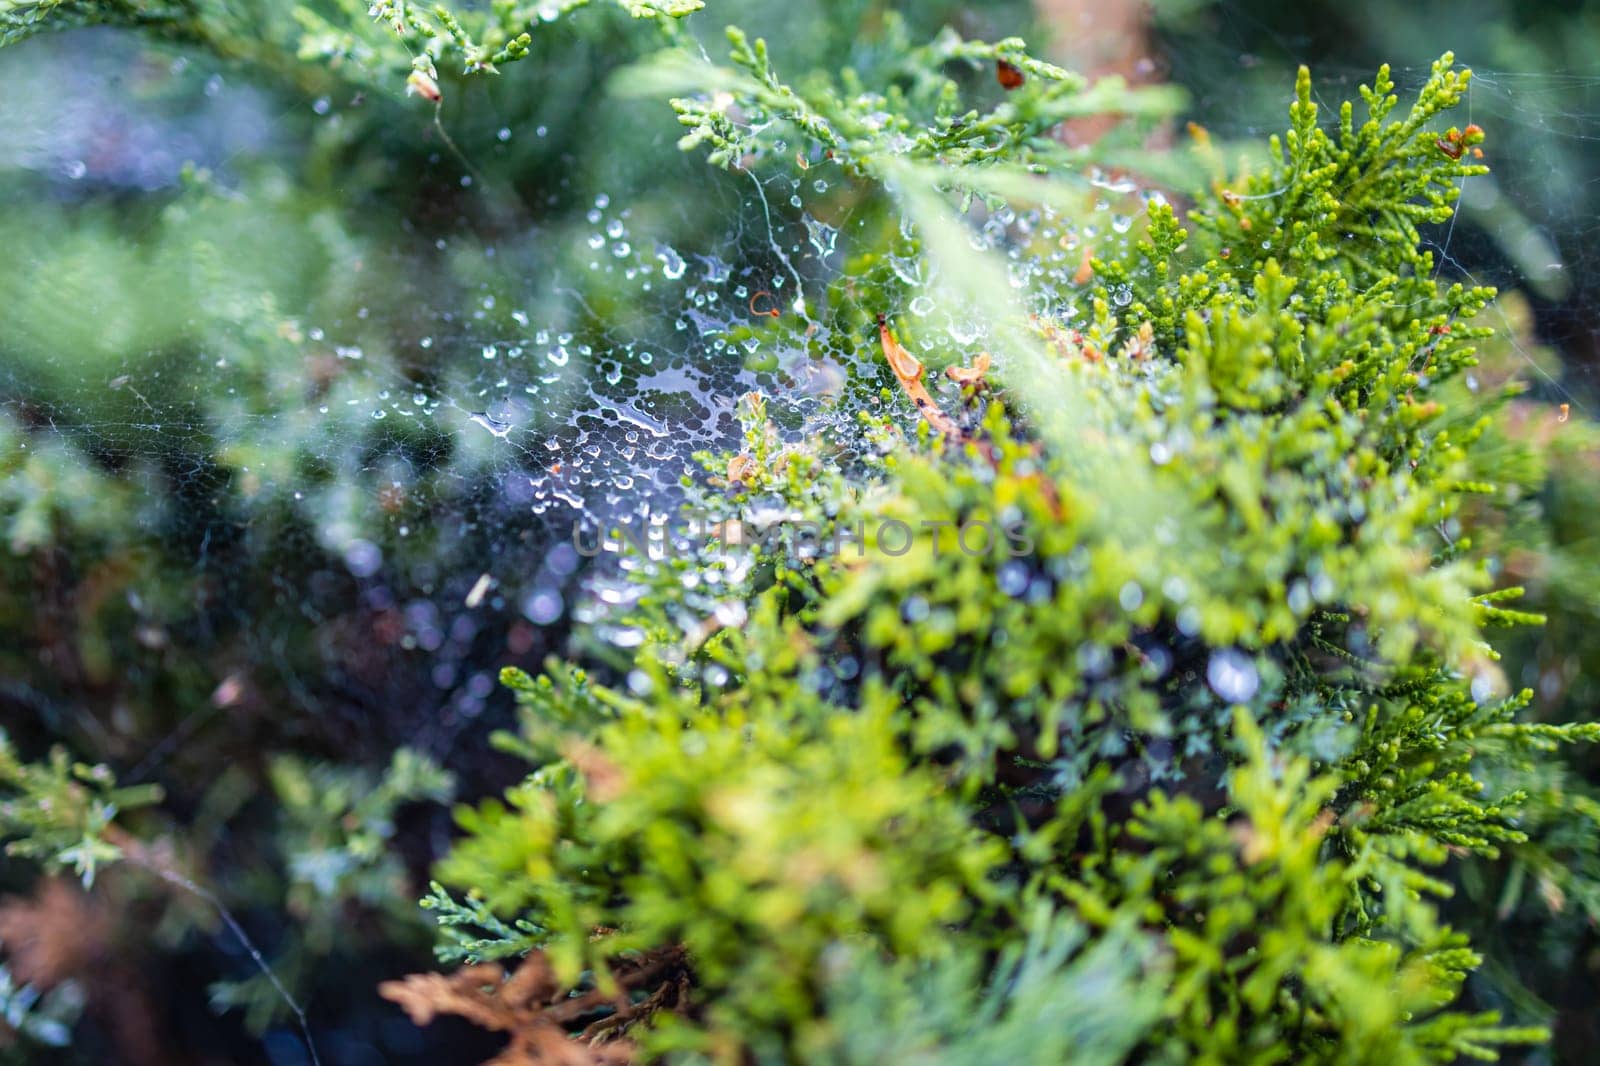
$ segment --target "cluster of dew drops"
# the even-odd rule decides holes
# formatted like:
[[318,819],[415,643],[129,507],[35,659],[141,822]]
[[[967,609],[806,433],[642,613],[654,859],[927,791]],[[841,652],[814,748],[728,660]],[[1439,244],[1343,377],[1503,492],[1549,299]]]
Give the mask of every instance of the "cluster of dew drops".
[[[793,379],[815,372],[819,352],[835,361],[834,380],[850,372],[852,361],[875,357],[861,338],[827,337],[807,345],[798,329],[770,333],[742,328],[766,314],[803,316],[846,254],[847,231],[804,211],[784,233],[757,225],[741,233],[717,255],[686,251],[633,231],[631,210],[601,193],[587,210],[577,261],[630,304],[638,320],[655,325],[655,337],[630,336],[625,324],[585,322],[563,301],[560,321],[540,322],[530,310],[498,308],[495,295],[484,295],[467,322],[445,318],[457,336],[421,338],[421,350],[440,344],[475,348],[475,358],[453,360],[456,376],[431,391],[376,387],[367,402],[370,419],[431,418],[456,435],[468,453],[497,472],[502,505],[530,516],[559,515],[591,528],[636,521],[659,526],[672,511],[694,451],[729,447],[736,439],[738,397],[773,381],[747,368],[767,344],[783,347],[775,361]],[[1089,253],[1105,256],[1130,240],[1139,211],[1164,197],[1125,178],[1089,172],[1084,211],[1068,216],[1047,206],[974,211],[969,237],[975,250],[1001,256],[1020,307],[1067,327],[1081,315],[1082,267]],[[975,354],[988,337],[987,317],[947,295],[927,261],[913,253],[888,258],[909,293],[904,307],[885,309],[941,328],[955,349]],[[636,601],[641,589],[620,557],[614,565],[592,567],[584,602],[573,615],[622,647],[640,638],[630,627],[607,622]],[[534,624],[552,624],[567,611],[559,581],[576,569],[570,550],[558,550],[563,568],[541,575],[516,598]],[[1218,691],[1239,698],[1257,684],[1249,659],[1224,655],[1211,663],[1208,680]],[[813,403],[806,432],[854,432],[856,421],[848,405]],[[735,612],[730,587],[695,590],[709,617]],[[1159,464],[1186,447],[1178,441],[1152,444],[1152,459]],[[803,208],[801,179],[790,179],[786,204]],[[361,349],[334,345],[338,359],[360,362]],[[500,326],[507,339],[463,342]],[[1126,307],[1132,293],[1116,290],[1112,302]]]

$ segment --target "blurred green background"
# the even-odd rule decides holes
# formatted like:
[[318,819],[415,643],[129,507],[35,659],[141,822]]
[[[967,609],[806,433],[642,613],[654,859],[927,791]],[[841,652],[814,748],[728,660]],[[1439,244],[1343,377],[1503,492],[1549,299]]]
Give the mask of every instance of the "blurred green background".
[[[55,743],[167,791],[165,832],[176,861],[225,899],[308,1008],[328,1062],[477,1062],[485,1046],[461,1027],[414,1028],[375,996],[378,980],[428,965],[428,932],[413,902],[450,831],[442,796],[474,797],[504,786],[517,771],[488,752],[485,736],[510,718],[495,673],[563,649],[582,600],[583,562],[565,542],[571,523],[667,505],[690,452],[729,438],[736,396],[766,380],[805,381],[796,353],[763,349],[747,306],[793,273],[823,279],[869,219],[848,191],[718,172],[674,147],[679,130],[664,104],[611,97],[608,78],[650,46],[623,15],[598,9],[539,28],[532,57],[493,77],[447,82],[440,111],[408,97],[371,42],[265,2],[236,5],[217,37],[161,41],[105,28],[42,36],[0,51],[0,293],[0,721],[29,755]],[[899,10],[919,36],[948,24],[977,37],[1023,34],[1070,66],[1187,88],[1192,118],[1226,143],[1280,129],[1297,63],[1311,64],[1321,100],[1342,100],[1383,61],[1407,89],[1444,47],[1477,71],[1469,117],[1486,128],[1492,176],[1469,181],[1457,221],[1433,235],[1443,277],[1469,276],[1503,287],[1506,335],[1480,370],[1486,381],[1516,374],[1532,387],[1507,445],[1538,445],[1513,511],[1484,529],[1507,578],[1526,583],[1551,624],[1507,642],[1504,669],[1552,720],[1595,718],[1600,596],[1595,408],[1600,387],[1600,77],[1600,4],[1488,2],[983,3],[717,2],[701,27],[735,21],[768,38],[784,72],[869,63],[886,10]],[[10,863],[0,875],[0,950],[16,981],[50,976],[88,996],[42,1006],[76,1022],[71,1052],[22,1036],[0,1047],[21,1062],[302,1062],[280,1001],[204,903],[128,875],[92,898],[35,886],[33,872]],[[1600,838],[1532,831],[1535,841],[1460,887],[1459,918],[1493,954],[1471,995],[1521,1022],[1550,1021],[1558,1040],[1527,1060],[1585,1062],[1600,1043]],[[78,947],[59,959],[24,953],[7,930],[51,927]],[[1600,763],[1580,753],[1560,783],[1573,805],[1593,804]]]

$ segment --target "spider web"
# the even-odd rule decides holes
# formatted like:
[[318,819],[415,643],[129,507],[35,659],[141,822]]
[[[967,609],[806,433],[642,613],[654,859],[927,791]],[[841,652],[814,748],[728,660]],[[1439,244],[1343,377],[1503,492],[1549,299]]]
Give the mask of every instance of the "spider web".
[[[102,294],[81,261],[63,272],[49,238],[24,247],[17,281],[28,309],[7,331],[14,354],[0,370],[0,409],[19,449],[59,449],[164,498],[231,491],[231,504],[148,508],[142,518],[193,551],[195,568],[221,581],[215,598],[232,601],[237,545],[272,514],[278,549],[294,559],[284,590],[327,587],[287,613],[284,626],[330,625],[356,603],[367,617],[394,614],[392,656],[346,671],[337,646],[314,684],[253,606],[236,611],[230,631],[248,634],[244,653],[308,712],[388,706],[395,686],[373,680],[427,673],[414,723],[441,745],[494,694],[491,662],[514,628],[512,649],[536,655],[571,615],[580,560],[563,542],[575,521],[590,526],[670,511],[693,452],[734,442],[737,397],[761,389],[795,404],[784,424],[799,428],[871,346],[870,338],[822,336],[805,345],[793,329],[761,329],[771,311],[804,322],[851,247],[848,218],[828,223],[829,175],[723,174],[663,151],[671,126],[664,120],[652,155],[667,195],[586,173],[549,194],[557,208],[493,234],[410,224],[350,255],[380,254],[389,277],[449,268],[453,283],[436,289],[413,277],[407,305],[372,308],[359,297],[274,307],[279,325],[294,336],[275,365],[244,365],[224,352],[140,351],[136,325],[128,348],[89,361],[60,340],[105,324]],[[282,152],[293,121],[337,123],[354,102],[324,97],[277,103],[218,69],[97,34],[110,48],[47,41],[7,56],[17,85],[69,86],[57,99],[9,98],[0,163],[65,202],[173,190],[186,162],[212,168],[222,198],[238,193],[253,159]],[[1426,236],[1442,273],[1509,289],[1533,307],[1533,327],[1506,319],[1507,333],[1543,396],[1588,411],[1593,374],[1594,213],[1579,209],[1598,188],[1583,150],[1600,132],[1590,101],[1600,75],[1479,68],[1462,119],[1483,124],[1506,159],[1491,176],[1466,180],[1457,217]],[[1245,8],[1222,7],[1220,37],[1172,34],[1166,62],[1194,94],[1194,114],[1224,137],[1257,139],[1280,127],[1289,82],[1282,63],[1303,53]],[[945,318],[952,343],[970,348],[981,332],[959,309],[935,308],[919,263],[906,261],[913,296],[887,315]],[[1319,60],[1314,88],[1328,115],[1371,71]],[[472,197],[479,168],[440,137],[431,175]],[[1138,204],[1113,204],[1132,184],[1102,183],[1108,229],[1124,229]],[[221,258],[270,257],[281,232],[252,232]],[[198,331],[248,349],[255,324],[242,317],[234,329]],[[499,130],[501,147],[542,140],[543,126]],[[1017,216],[991,218],[979,241],[1002,242]],[[1402,95],[1422,82],[1425,65],[1395,67]],[[1232,46],[1261,37],[1278,48],[1273,59]],[[138,243],[161,223],[148,218],[123,239]],[[159,299],[159,285],[127,286],[133,298]],[[166,754],[121,752],[137,764]],[[1064,250],[1044,270],[1072,265]],[[1017,261],[1017,288],[1032,267]],[[707,238],[708,215],[725,227]]]
[[[724,179],[696,160],[668,160],[678,181],[732,226],[709,242],[675,236],[670,204],[639,205],[594,189],[552,223],[530,223],[512,239],[398,234],[381,252],[398,272],[437,270],[437,260],[482,283],[444,286],[382,322],[360,301],[327,311],[283,307],[276,325],[292,337],[269,366],[214,352],[116,351],[91,360],[61,344],[55,329],[105,311],[96,281],[40,240],[25,313],[5,332],[21,354],[0,367],[0,414],[13,434],[9,446],[83,462],[99,475],[139,482],[162,498],[209,491],[232,497],[197,507],[151,505],[140,521],[220,587],[213,595],[243,603],[228,628],[244,637],[245,670],[261,670],[311,714],[343,701],[376,712],[387,699],[362,678],[428,676],[420,690],[406,683],[423,747],[440,746],[494,694],[493,670],[508,641],[525,655],[548,645],[529,630],[565,626],[580,561],[567,536],[575,521],[592,527],[670,511],[694,452],[735,441],[737,397],[785,381],[802,407],[817,366],[805,353],[747,328],[775,309],[793,315],[797,294],[835,255],[831,228],[791,208],[802,183],[784,176]],[[124,43],[98,60],[67,44],[21,80],[85,86],[55,112],[38,100],[15,102],[0,156],[66,199],[172,188],[185,161],[212,167],[225,191],[248,154],[270,149],[276,122],[258,91],[181,59],[159,72],[169,95],[198,103],[176,119],[118,97],[129,66],[152,60]],[[395,616],[381,663],[340,664],[341,646],[322,659],[325,676],[311,683],[284,650],[289,628],[332,625],[348,614]],[[232,588],[237,550],[271,516],[284,586],[277,618],[263,617],[251,591]],[[442,177],[471,189],[473,165],[442,146],[430,162]],[[249,320],[205,331],[205,342],[247,347],[259,340]],[[183,722],[177,734],[134,761],[148,773],[198,726]],[[261,233],[228,256],[271,256],[280,233]],[[326,98],[296,104],[336,122],[339,110]],[[133,298],[152,298],[160,286],[122,279]],[[501,129],[501,142],[545,132]]]
[[[46,539],[26,525],[29,503],[107,514],[105,492],[133,495],[94,551],[154,550],[170,558],[196,603],[162,604],[163,569],[125,587],[119,617],[136,639],[112,650],[159,674],[175,655],[201,667],[211,699],[150,737],[118,733],[44,672],[12,683],[12,698],[74,727],[139,780],[160,771],[208,730],[228,746],[222,709],[261,698],[284,701],[331,745],[377,757],[401,742],[446,758],[489,705],[506,710],[496,670],[560,649],[575,611],[616,568],[587,566],[576,543],[596,530],[671,515],[698,452],[736,445],[738,398],[755,390],[776,398],[775,419],[793,440],[824,427],[847,434],[854,410],[833,402],[857,369],[877,362],[875,335],[833,336],[820,309],[847,253],[854,208],[829,199],[843,181],[836,167],[720,172],[673,150],[670,112],[661,106],[651,156],[658,194],[621,176],[567,176],[506,218],[507,190],[487,187],[494,156],[462,154],[443,125],[419,120],[412,136],[434,139],[427,175],[459,200],[498,198],[492,227],[466,217],[388,220],[360,243],[319,240],[320,217],[276,216],[267,228],[244,218],[260,158],[290,152],[305,123],[335,127],[360,99],[306,98],[282,109],[258,89],[198,62],[93,32],[16,49],[19,84],[77,86],[60,101],[13,100],[0,157],[52,206],[46,230],[18,235],[23,307],[0,338],[16,354],[0,367],[0,419],[11,447],[38,460],[11,478],[12,546],[28,551]],[[974,352],[984,338],[981,321],[930,296],[931,269],[911,255],[891,259],[911,295],[882,313],[936,323],[951,345]],[[1049,219],[1003,211],[973,235],[975,249],[999,246]],[[349,273],[379,275],[331,294],[301,289],[281,274],[322,257],[317,283],[338,287]],[[1017,260],[1012,283],[1077,265],[1075,248],[1036,264]],[[543,140],[549,130],[500,127],[490,154]],[[166,212],[96,211],[107,199],[151,193]],[[75,651],[43,646],[38,664],[83,673]],[[199,280],[172,296],[164,269],[195,267]],[[1136,205],[1102,203],[1110,225],[1125,233]],[[187,234],[181,222],[200,230],[201,240],[163,250],[163,233]],[[211,172],[202,186],[182,192],[186,163]],[[1132,193],[1133,184],[1103,182],[1102,197]],[[584,165],[558,146],[548,149],[574,172]],[[81,480],[53,483],[62,464]],[[172,304],[175,322],[148,311]]]
[[[0,701],[140,780],[173,782],[245,746],[297,735],[319,750],[377,764],[401,742],[465,768],[484,769],[486,732],[510,721],[496,671],[564,649],[573,620],[615,588],[620,563],[586,561],[571,534],[670,515],[700,451],[737,446],[739,397],[756,390],[774,398],[786,434],[844,433],[872,393],[844,394],[844,383],[877,363],[874,336],[832,335],[824,311],[862,224],[837,172],[772,167],[725,175],[674,151],[670,112],[659,107],[644,164],[585,149],[570,120],[501,124],[490,142],[456,137],[425,113],[398,136],[432,139],[419,177],[436,202],[409,219],[363,218],[273,192],[273,177],[313,140],[359,118],[355,97],[275,97],[221,68],[96,32],[37,42],[0,54],[15,92],[0,99],[0,178],[24,191],[34,216],[0,224],[15,254],[2,273],[14,307],[0,319],[0,447],[16,458],[0,488],[0,527],[19,553],[41,553],[36,612],[5,659]],[[1499,307],[1514,352],[1542,398],[1590,413],[1595,385],[1600,177],[1593,172],[1600,73],[1483,68],[1462,52],[1477,74],[1462,118],[1489,130],[1493,176],[1467,179],[1456,217],[1426,235],[1441,272],[1513,292]],[[1222,138],[1256,139],[1282,128],[1295,59],[1311,59],[1325,118],[1371,74],[1265,25],[1247,5],[1224,4],[1212,35],[1162,22],[1170,74],[1191,88],[1194,115]],[[1079,249],[1049,210],[974,215],[971,242],[985,252],[1055,244],[1046,257],[1012,254],[1007,282],[1030,310],[1073,315],[1047,295],[1079,267]],[[985,321],[951,297],[927,264],[909,256],[892,264],[907,294],[881,313],[915,323],[962,360],[986,346]],[[1092,175],[1086,193],[1104,234],[1128,233],[1148,191],[1125,179]],[[505,190],[487,176],[502,158],[555,160],[545,186]],[[1421,58],[1394,68],[1402,98],[1427,76]],[[260,224],[247,196],[275,205]]]
[[[602,155],[597,164],[545,123],[507,124],[463,150],[425,111],[405,135],[435,144],[416,180],[433,191],[413,218],[345,219],[271,190],[274,170],[363,106],[352,96],[282,100],[205,63],[98,32],[42,40],[0,55],[19,85],[56,88],[1,103],[0,169],[33,200],[38,217],[11,224],[14,309],[0,329],[0,447],[10,453],[0,494],[0,525],[33,588],[27,617],[10,616],[0,684],[8,728],[25,746],[64,738],[84,757],[113,762],[126,782],[161,781],[175,803],[205,805],[206,766],[294,746],[375,765],[404,743],[491,787],[515,774],[487,751],[486,733],[511,721],[498,669],[563,650],[572,622],[622,564],[583,559],[572,534],[671,514],[698,452],[736,443],[738,398],[754,390],[783,395],[787,431],[798,436],[846,373],[824,354],[855,355],[820,328],[805,337],[806,298],[839,268],[838,231],[806,210],[801,198],[825,195],[828,176],[724,175],[674,150],[670,112],[662,108],[648,186]],[[291,940],[281,916],[250,923],[260,950],[215,890],[198,885],[240,940],[239,978]],[[539,190],[490,188],[499,152],[554,157]],[[303,1050],[281,1030],[267,1035],[272,1057],[296,1062]],[[268,968],[261,975],[298,1018],[302,1000]]]

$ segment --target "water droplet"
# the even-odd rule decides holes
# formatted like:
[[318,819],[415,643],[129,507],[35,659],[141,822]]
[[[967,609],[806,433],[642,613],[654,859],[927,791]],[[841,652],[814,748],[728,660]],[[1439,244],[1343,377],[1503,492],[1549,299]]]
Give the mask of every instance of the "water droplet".
[[537,588],[523,599],[521,607],[523,614],[531,621],[539,625],[548,625],[559,619],[564,609],[563,597],[554,589],[546,588]]
[[485,429],[494,436],[500,438],[506,437],[514,427],[512,423],[494,418],[485,412],[474,412],[469,415],[469,420]]
[[1001,566],[997,575],[998,584],[1002,592],[1011,597],[1018,597],[1026,591],[1030,577],[1027,565],[1018,560],[1011,560]]
[[658,245],[656,252],[656,257],[662,264],[662,275],[670,280],[676,280],[682,277],[686,268],[685,260],[670,246]]
[[803,216],[803,221],[809,236],[809,240],[818,257],[824,259],[834,253],[838,234],[837,229],[819,221],[808,214]]
[[373,576],[381,566],[383,559],[381,550],[375,544],[363,539],[356,539],[347,546],[343,554],[346,565],[354,576],[363,578]]
[[1207,681],[1218,696],[1231,703],[1243,703],[1249,701],[1259,689],[1260,679],[1253,659],[1234,649],[1219,649],[1213,653],[1207,667]]

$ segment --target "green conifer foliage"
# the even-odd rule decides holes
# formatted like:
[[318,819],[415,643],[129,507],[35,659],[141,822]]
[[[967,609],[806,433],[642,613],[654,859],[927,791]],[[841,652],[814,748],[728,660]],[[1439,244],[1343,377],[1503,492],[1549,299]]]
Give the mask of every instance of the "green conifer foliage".
[[[650,595],[612,620],[645,635],[613,688],[563,664],[539,678],[508,672],[523,710],[522,736],[504,741],[540,768],[504,799],[461,811],[464,832],[429,901],[450,935],[446,957],[471,961],[536,950],[574,987],[637,953],[682,948],[692,969],[692,993],[657,1011],[629,1009],[622,1031],[645,1051],[724,1061],[854,1061],[908,1047],[939,1061],[974,1061],[973,1036],[927,1001],[933,993],[981,1007],[999,1047],[1019,1028],[1039,1035],[1017,1058],[1045,1062],[1045,1047],[1092,1047],[1108,1061],[1452,1061],[1544,1035],[1451,1007],[1480,957],[1440,917],[1451,855],[1466,863],[1520,841],[1524,793],[1491,784],[1595,727],[1520,724],[1528,693],[1503,694],[1486,629],[1539,621],[1510,607],[1519,590],[1493,588],[1466,535],[1450,535],[1466,498],[1496,495],[1495,472],[1473,449],[1496,412],[1452,385],[1488,331],[1474,323],[1492,292],[1439,284],[1415,227],[1445,217],[1483,131],[1434,128],[1468,83],[1447,54],[1402,119],[1385,70],[1329,132],[1320,127],[1307,73],[1265,169],[1180,215],[1158,200],[1130,252],[1094,261],[1086,326],[1033,319],[933,426],[863,417],[867,459],[831,439],[780,448],[758,397],[746,406],[746,449],[711,458],[696,512],[723,536],[753,501],[773,501],[839,551],[803,552],[773,537],[750,549],[707,539],[697,556],[647,567]],[[732,35],[750,106],[889,183],[935,257],[947,223],[915,169],[847,136],[838,98],[783,86],[760,45]],[[674,104],[719,164],[760,149],[722,119],[726,99]],[[981,188],[983,153],[941,158],[933,131],[899,142],[946,165],[937,185]],[[1120,1005],[1091,1016],[1058,1006],[1103,995],[1110,984]],[[886,323],[879,339],[890,363],[908,356]],[[975,553],[962,541],[981,522],[996,544]],[[1024,980],[1014,959],[1056,957]],[[914,532],[890,545],[886,518]]]
[[[439,925],[439,958],[464,970],[384,986],[419,1021],[460,1013],[558,1061],[799,1062],[1450,1062],[1544,1039],[1544,1031],[1459,1005],[1479,956],[1441,913],[1459,876],[1540,835],[1560,842],[1563,811],[1542,770],[1560,744],[1600,738],[1600,727],[1525,722],[1529,693],[1506,691],[1489,633],[1540,622],[1494,581],[1471,539],[1473,521],[1504,507],[1500,487],[1527,477],[1523,455],[1495,444],[1508,389],[1485,402],[1457,384],[1485,339],[1490,290],[1441,284],[1417,227],[1447,219],[1485,131],[1440,127],[1470,79],[1446,54],[1403,116],[1386,69],[1328,125],[1301,71],[1286,130],[1257,169],[1181,211],[1154,195],[1134,241],[1105,244],[1051,295],[1060,317],[1022,312],[1007,291],[1004,261],[970,246],[966,211],[1053,200],[1090,168],[1139,158],[1126,135],[1071,149],[1052,132],[1081,114],[1166,115],[1171,95],[1087,82],[1027,54],[1020,41],[913,43],[891,17],[874,64],[786,81],[764,42],[730,29],[728,66],[708,61],[680,26],[699,0],[621,3],[668,46],[618,79],[625,93],[670,97],[687,149],[731,171],[836,163],[861,190],[863,226],[944,270],[939,297],[988,318],[991,349],[947,366],[954,384],[930,395],[914,320],[888,320],[912,287],[865,246],[822,300],[768,325],[803,348],[807,324],[859,338],[860,358],[827,434],[785,445],[766,397],[745,398],[741,451],[702,457],[705,475],[687,484],[690,550],[631,570],[645,592],[593,623],[591,658],[501,676],[516,697],[520,728],[497,742],[531,766],[516,786],[458,810],[460,832],[423,904]],[[15,0],[0,5],[0,44],[57,24],[129,23],[264,64],[290,40],[303,60],[439,102],[441,78],[484,75],[530,55],[530,26],[586,3],[426,8],[401,2],[296,8],[295,25],[259,47],[221,4]],[[292,901],[326,943],[347,898],[379,905],[400,873],[387,849],[401,803],[450,796],[453,780],[424,759],[402,752],[383,778],[272,761]],[[119,811],[155,799],[58,755],[32,766],[0,738],[0,832],[15,853],[91,876],[126,853]],[[999,103],[974,102],[972,71],[1000,74]],[[10,528],[18,544],[49,535],[38,517]],[[221,993],[255,1005],[261,987]]]

